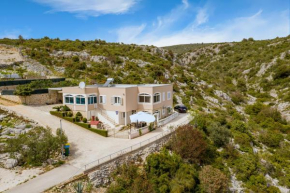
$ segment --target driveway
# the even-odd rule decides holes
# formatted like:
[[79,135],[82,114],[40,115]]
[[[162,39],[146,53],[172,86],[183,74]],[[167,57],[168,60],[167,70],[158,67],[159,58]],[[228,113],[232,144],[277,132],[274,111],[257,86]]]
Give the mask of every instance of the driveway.
[[[141,142],[147,139],[155,136],[167,129],[168,124],[160,128],[143,136],[131,140],[129,139],[124,139],[109,137],[103,137],[92,132],[62,119],[62,127],[67,136],[70,144],[71,144],[71,154],[67,163],[61,166],[39,176],[25,183],[13,188],[7,192],[28,192],[32,193],[37,192],[41,192],[70,178],[78,174],[82,173],[84,169],[84,165],[105,156],[130,146]],[[33,120],[45,127],[50,127],[54,133],[60,126],[60,118],[50,115],[49,110],[53,109],[51,105],[43,106],[26,106],[22,105],[6,106],[1,106],[14,111],[25,117]],[[188,120],[189,114],[181,114],[181,115],[169,123],[171,125],[176,125]]]

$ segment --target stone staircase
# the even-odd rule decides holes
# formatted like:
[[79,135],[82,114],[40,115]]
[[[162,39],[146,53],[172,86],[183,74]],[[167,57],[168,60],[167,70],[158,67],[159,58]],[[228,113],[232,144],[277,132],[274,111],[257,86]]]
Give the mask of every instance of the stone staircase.
[[97,108],[97,114],[99,119],[103,124],[105,128],[106,129],[110,130],[116,127],[117,125],[117,123],[104,112],[106,111],[100,108]]

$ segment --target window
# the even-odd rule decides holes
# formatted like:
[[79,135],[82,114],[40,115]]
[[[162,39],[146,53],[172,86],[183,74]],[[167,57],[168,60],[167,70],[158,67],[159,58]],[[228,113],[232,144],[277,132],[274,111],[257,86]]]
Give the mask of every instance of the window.
[[122,114],[122,118],[125,118],[126,117],[126,113],[124,111]]
[[163,101],[167,100],[166,99],[166,95],[164,91],[163,93]]
[[167,100],[170,100],[171,98],[171,92],[167,92]]
[[132,115],[135,114],[136,114],[136,110],[132,110]]
[[165,108],[166,107],[162,108],[162,115],[165,115]]
[[106,102],[106,96],[102,95],[104,96],[100,96],[99,101],[100,104],[105,104]]
[[74,104],[74,97],[71,95],[66,95],[65,98],[65,103],[68,104]]
[[88,104],[96,104],[97,102],[97,96],[95,95],[90,95],[88,98]]
[[81,95],[77,95],[76,98],[76,104],[85,104],[85,97]]
[[150,103],[151,101],[151,96],[149,94],[143,93],[141,94],[139,94],[139,103]]
[[154,103],[160,102],[161,101],[160,98],[161,100],[160,94],[161,93],[155,93],[154,96]]
[[114,104],[122,105],[122,98],[117,96],[116,96],[112,97],[111,101],[112,99],[111,103]]

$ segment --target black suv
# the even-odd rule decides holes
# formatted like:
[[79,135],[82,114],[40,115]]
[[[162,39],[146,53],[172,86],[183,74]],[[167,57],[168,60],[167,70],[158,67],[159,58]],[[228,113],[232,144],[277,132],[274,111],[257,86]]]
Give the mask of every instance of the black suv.
[[187,111],[187,107],[183,105],[178,105],[174,107],[174,110],[180,113],[186,113]]

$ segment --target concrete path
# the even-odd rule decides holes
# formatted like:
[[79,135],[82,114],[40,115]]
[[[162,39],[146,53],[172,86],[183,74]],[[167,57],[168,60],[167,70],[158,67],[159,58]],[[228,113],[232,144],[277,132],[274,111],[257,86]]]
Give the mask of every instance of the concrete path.
[[[178,117],[165,126],[160,128],[143,136],[131,140],[127,139],[114,138],[110,137],[103,137],[92,132],[62,119],[62,127],[66,134],[71,145],[71,154],[67,163],[35,178],[25,183],[15,187],[7,192],[23,192],[36,193],[41,192],[70,178],[83,172],[85,164],[89,163],[103,157],[138,143],[162,133],[166,129],[169,124],[173,126],[185,122],[189,119],[189,114],[180,114]],[[49,114],[49,110],[51,110],[52,106],[42,106],[38,107],[19,105],[13,106],[1,106],[14,111],[23,116],[34,120],[44,127],[48,126],[56,133],[56,129],[60,127],[60,119]]]

